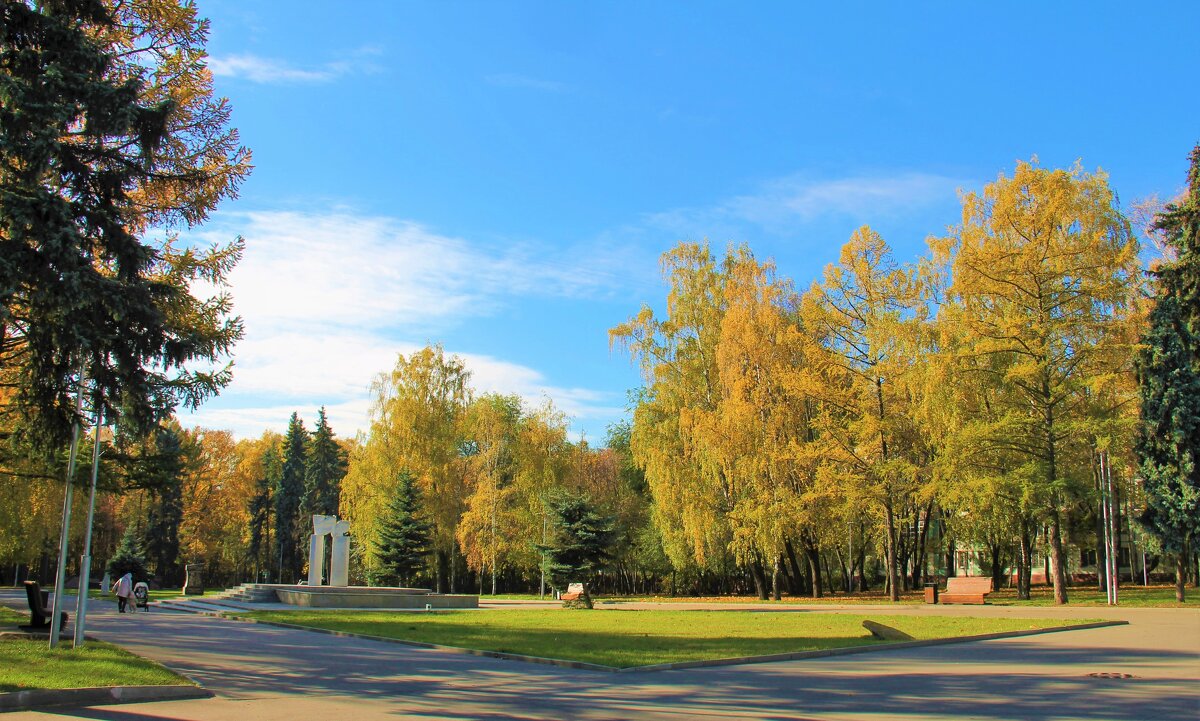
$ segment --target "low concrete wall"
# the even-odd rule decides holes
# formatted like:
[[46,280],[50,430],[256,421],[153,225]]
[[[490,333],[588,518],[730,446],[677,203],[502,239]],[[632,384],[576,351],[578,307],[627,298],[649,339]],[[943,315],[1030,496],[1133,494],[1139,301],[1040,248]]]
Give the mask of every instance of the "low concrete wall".
[[277,597],[283,603],[300,607],[325,608],[375,608],[424,609],[427,605],[435,609],[453,609],[478,608],[478,595],[452,595],[427,593],[397,592],[393,590],[371,589],[361,587],[340,589],[322,586],[320,591],[293,588],[275,588]]

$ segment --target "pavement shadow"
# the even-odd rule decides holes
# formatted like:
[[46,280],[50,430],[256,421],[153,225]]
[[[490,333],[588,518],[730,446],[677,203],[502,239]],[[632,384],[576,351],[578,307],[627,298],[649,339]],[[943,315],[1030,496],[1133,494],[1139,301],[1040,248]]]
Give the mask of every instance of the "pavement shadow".
[[[281,697],[346,698],[347,703],[367,703],[415,718],[444,715],[432,709],[453,708],[455,716],[473,718],[633,718],[669,715],[769,719],[820,718],[829,714],[853,714],[889,718],[901,715],[939,719],[1144,719],[1192,721],[1200,717],[1200,689],[1194,679],[1089,677],[1087,671],[1113,672],[1165,663],[1186,664],[1200,658],[1185,651],[1038,643],[1035,639],[883,651],[859,656],[657,672],[605,673],[523,663],[267,626],[192,617],[124,625],[114,620],[106,637],[166,662],[227,699],[245,700]],[[55,712],[61,715],[119,721],[168,717],[107,708]]]

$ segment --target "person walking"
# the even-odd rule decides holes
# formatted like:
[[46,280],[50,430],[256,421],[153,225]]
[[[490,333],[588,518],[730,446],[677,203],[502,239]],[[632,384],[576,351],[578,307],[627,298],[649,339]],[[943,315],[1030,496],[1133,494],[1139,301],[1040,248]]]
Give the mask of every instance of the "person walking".
[[122,576],[117,582],[113,588],[118,600],[118,613],[125,613],[127,605],[133,607],[133,579],[131,571]]

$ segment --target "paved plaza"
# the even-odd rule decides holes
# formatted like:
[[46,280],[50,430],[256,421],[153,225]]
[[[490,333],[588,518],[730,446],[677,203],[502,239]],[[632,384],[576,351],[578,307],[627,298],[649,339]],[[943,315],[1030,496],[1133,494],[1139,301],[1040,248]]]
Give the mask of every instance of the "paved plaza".
[[[105,609],[91,617],[88,632],[183,672],[217,694],[214,699],[15,713],[10,719],[82,718],[133,721],[164,719],[207,721],[298,721],[302,719],[890,719],[1140,719],[1194,721],[1200,718],[1200,610],[1181,609],[853,606],[846,612],[928,613],[1126,620],[1128,625],[1016,638],[807,660],[657,672],[605,673],[487,658],[187,614],[161,612],[122,617]],[[784,612],[829,612],[835,607],[762,606],[758,608]],[[498,606],[477,612],[505,612]]]

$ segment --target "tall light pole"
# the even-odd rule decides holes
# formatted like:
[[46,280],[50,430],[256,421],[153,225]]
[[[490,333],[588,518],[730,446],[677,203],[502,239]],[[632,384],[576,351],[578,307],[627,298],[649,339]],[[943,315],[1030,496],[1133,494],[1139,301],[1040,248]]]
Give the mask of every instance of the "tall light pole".
[[88,511],[84,539],[84,548],[81,560],[76,617],[74,628],[73,646],[77,648],[84,646],[87,607],[89,598],[91,558],[91,546],[95,501],[100,453],[100,433],[103,417],[103,405],[97,392],[95,415],[95,422],[93,436],[93,457]]
[[82,413],[83,395],[83,370],[81,365],[79,373],[79,387],[77,391],[76,420],[74,425],[66,475],[62,521],[59,544],[58,562],[54,589],[49,640],[49,647],[53,648],[57,646],[61,629],[61,617],[64,607],[65,575],[71,517],[73,489],[73,479],[80,429],[79,419]]

